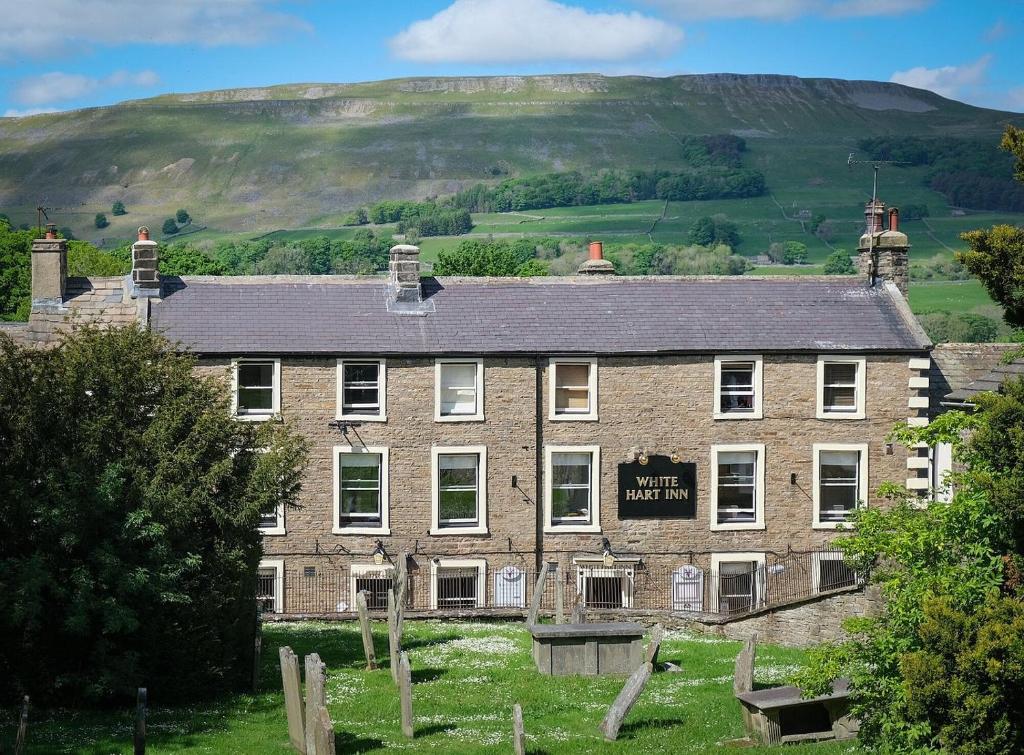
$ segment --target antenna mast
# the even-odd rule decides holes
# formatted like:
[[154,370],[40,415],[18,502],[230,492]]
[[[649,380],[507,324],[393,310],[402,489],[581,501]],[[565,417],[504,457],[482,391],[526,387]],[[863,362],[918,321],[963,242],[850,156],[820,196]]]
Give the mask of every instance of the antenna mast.
[[873,169],[873,184],[871,201],[872,227],[868,229],[869,243],[868,249],[870,262],[870,268],[868,272],[868,286],[873,286],[876,280],[877,262],[873,245],[874,237],[874,217],[877,200],[878,172],[882,165],[905,165],[910,163],[905,161],[885,160],[855,160],[856,153],[850,151],[847,163],[850,170],[856,165],[871,165]]

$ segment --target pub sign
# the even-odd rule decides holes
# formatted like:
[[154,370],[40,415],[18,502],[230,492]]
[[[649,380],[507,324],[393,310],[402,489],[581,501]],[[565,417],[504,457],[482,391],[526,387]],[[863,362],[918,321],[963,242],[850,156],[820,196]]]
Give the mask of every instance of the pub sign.
[[636,461],[618,464],[619,495],[618,500],[618,519],[645,518],[696,518],[696,464],[691,462],[673,462],[670,457],[661,455],[649,455],[647,465]]

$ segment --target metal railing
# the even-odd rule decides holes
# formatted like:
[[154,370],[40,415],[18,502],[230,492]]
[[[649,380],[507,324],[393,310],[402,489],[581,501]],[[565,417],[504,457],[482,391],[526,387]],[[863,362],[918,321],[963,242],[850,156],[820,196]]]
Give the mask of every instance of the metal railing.
[[[610,563],[580,560],[561,565],[549,564],[539,607],[545,615],[554,612],[560,603],[567,616],[578,603],[591,610],[660,612],[732,619],[809,599],[838,590],[859,586],[860,579],[843,561],[839,551],[822,550],[776,557],[769,554],[764,561],[730,561],[722,554],[715,570],[692,563],[650,566],[640,557],[623,558]],[[452,566],[428,556],[416,555],[408,573],[407,611],[447,615],[502,613],[524,614],[533,602],[539,572],[525,558],[512,563],[474,559],[480,565],[467,565],[464,560]],[[370,611],[385,611],[395,572],[392,565],[347,567],[328,563],[286,570],[279,582],[261,570],[256,593],[262,610],[271,614],[275,605],[281,605],[283,615],[344,615],[353,613],[355,594],[365,590]],[[283,587],[283,599],[275,602],[274,590]]]

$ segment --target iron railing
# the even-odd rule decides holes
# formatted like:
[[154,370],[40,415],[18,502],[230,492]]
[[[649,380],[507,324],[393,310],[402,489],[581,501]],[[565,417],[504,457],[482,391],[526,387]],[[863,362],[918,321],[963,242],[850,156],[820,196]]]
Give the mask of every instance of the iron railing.
[[[543,614],[554,613],[560,605],[567,616],[578,603],[591,610],[660,612],[736,618],[860,585],[860,579],[844,562],[840,551],[823,550],[777,556],[768,555],[763,561],[730,560],[723,554],[711,569],[687,562],[671,566],[649,566],[644,558],[634,556],[607,561],[575,559],[571,564],[549,564],[539,607]],[[507,563],[464,558],[448,564],[446,558],[416,555],[408,568],[407,611],[454,615],[470,613],[526,613],[533,601],[539,573],[530,558]],[[365,590],[370,611],[385,612],[395,573],[393,565],[348,567],[325,563],[286,570],[283,575],[260,569],[256,594],[262,611],[287,615],[343,615],[353,613],[355,594]],[[276,589],[284,590],[280,600],[276,600]]]

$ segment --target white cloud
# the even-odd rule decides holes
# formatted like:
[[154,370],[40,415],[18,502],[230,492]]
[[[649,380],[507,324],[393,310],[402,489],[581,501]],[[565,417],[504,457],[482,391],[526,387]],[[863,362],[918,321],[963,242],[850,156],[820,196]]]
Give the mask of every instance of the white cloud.
[[101,0],[33,0],[33,2],[4,2],[3,24],[0,28],[0,59],[9,59],[19,56],[51,57],[93,45],[152,44],[192,44],[211,46],[257,43],[285,31],[309,29],[308,23],[294,16],[273,10],[275,0]]
[[96,78],[83,75],[54,72],[28,77],[19,81],[12,91],[13,100],[25,105],[36,106],[57,102],[76,99],[99,90],[130,86],[135,87],[151,87],[159,83],[159,76],[151,70],[132,72],[121,70],[102,78]]
[[934,0],[645,0],[649,4],[654,5],[683,19],[690,20],[733,19],[754,19],[772,21],[784,21],[807,15],[817,15],[829,17],[858,17],[884,15],[894,15],[922,9],[931,4]]
[[959,66],[945,66],[937,68],[916,67],[903,71],[898,71],[892,74],[890,81],[909,86],[929,90],[948,98],[959,98],[975,89],[984,82],[988,67],[992,59],[992,55],[985,55],[973,62]]
[[588,61],[615,61],[662,56],[677,47],[683,39],[682,30],[661,20],[637,13],[593,13],[581,8],[547,0],[457,0],[431,18],[415,22],[389,41],[393,55],[406,60],[431,63],[444,62],[477,63],[537,62],[559,60]]
[[1006,37],[1010,30],[1008,26],[1003,19],[998,19],[995,23],[984,32],[983,37],[984,41],[993,42],[998,41]]
[[21,110],[15,109],[8,109],[4,112],[3,117],[23,117],[47,113],[58,112],[57,108],[43,107],[37,108],[29,108]]

